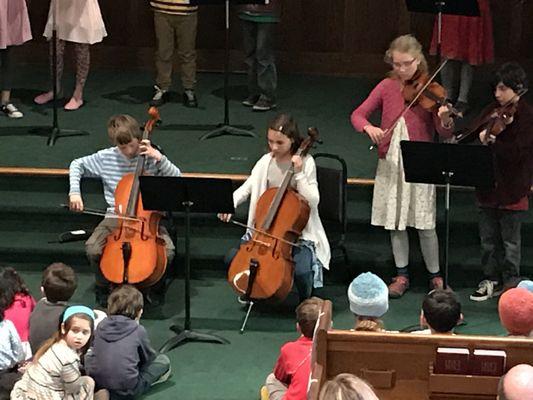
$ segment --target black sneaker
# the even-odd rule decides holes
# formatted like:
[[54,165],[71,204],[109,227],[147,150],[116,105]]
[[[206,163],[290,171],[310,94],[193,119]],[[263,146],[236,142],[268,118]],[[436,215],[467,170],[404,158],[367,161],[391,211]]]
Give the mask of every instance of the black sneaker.
[[493,297],[498,296],[502,293],[502,288],[501,284],[497,281],[489,280],[484,280],[479,283],[478,288],[475,292],[470,295],[470,299],[473,301],[479,301],[477,302],[485,301]]
[[150,102],[151,107],[152,106],[156,106],[156,107],[160,106],[166,102],[168,91],[164,89],[161,89],[158,85],[154,85],[155,92]]
[[276,103],[274,101],[263,95],[261,95],[257,101],[253,106],[253,111],[259,111],[261,112],[268,111],[277,107]]
[[244,106],[249,107],[253,107],[259,99],[261,97],[258,95],[251,95],[249,96],[240,103]]
[[3,105],[0,107],[0,111],[10,118],[17,119],[21,118],[23,117],[23,113],[16,108],[12,103],[8,103],[8,104]]
[[183,102],[184,106],[191,108],[195,108],[198,107],[198,104],[196,96],[194,90],[189,89],[185,89],[183,95]]

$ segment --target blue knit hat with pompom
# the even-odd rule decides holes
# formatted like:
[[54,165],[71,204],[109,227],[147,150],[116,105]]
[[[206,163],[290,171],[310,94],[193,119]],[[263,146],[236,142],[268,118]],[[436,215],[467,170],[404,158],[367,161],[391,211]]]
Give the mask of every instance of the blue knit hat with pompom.
[[349,286],[348,291],[348,297],[350,305],[350,310],[355,314],[359,316],[375,317],[378,318],[384,315],[388,309],[388,289],[383,280],[376,275],[370,272],[365,272],[356,277]]

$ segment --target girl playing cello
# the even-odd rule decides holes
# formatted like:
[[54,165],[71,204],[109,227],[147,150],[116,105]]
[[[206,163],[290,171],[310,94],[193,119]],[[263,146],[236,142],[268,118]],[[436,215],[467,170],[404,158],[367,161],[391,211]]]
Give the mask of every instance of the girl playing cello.
[[[397,268],[396,275],[389,287],[389,297],[401,297],[409,286],[408,264],[409,256],[409,243],[406,227],[414,227],[418,231],[422,253],[429,274],[431,288],[443,288],[443,282],[439,272],[438,240],[435,229],[436,221],[436,193],[434,185],[405,183],[400,148],[400,140],[432,141],[435,128],[440,135],[448,137],[452,135],[453,122],[447,107],[441,106],[437,112],[428,112],[418,104],[407,110],[402,118],[393,123],[402,113],[405,103],[402,91],[417,72],[427,73],[427,64],[420,44],[412,35],[405,35],[394,39],[386,53],[385,59],[392,67],[390,74],[375,87],[368,97],[351,115],[351,122],[356,130],[367,134],[377,146],[379,158],[374,187],[371,224],[381,226],[390,231],[393,256]],[[367,118],[376,110],[381,110],[381,127],[373,126]]]
[[[310,208],[310,215],[307,223],[298,242],[300,246],[292,248],[292,255],[295,266],[294,273],[294,281],[301,301],[311,296],[313,288],[322,287],[322,268],[328,269],[330,258],[330,250],[328,241],[318,213],[319,193],[314,159],[308,155],[301,157],[295,154],[302,140],[296,122],[290,115],[282,113],[275,117],[268,125],[267,140],[270,151],[259,159],[246,182],[232,194],[235,208],[250,198],[250,206],[248,214],[248,226],[253,227],[255,223],[256,207],[258,200],[267,189],[280,186],[285,172],[293,165],[295,173],[291,182],[290,186],[306,199]],[[231,214],[219,214],[219,218],[225,222],[230,222]],[[242,239],[243,242],[249,241],[252,235],[248,231]]]

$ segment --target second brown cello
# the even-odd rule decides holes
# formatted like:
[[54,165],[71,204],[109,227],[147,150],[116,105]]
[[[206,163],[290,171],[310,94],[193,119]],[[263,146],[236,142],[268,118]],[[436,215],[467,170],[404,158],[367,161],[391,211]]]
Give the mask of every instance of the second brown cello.
[[[295,191],[288,187],[295,171],[292,166],[285,174],[281,185],[277,188],[270,188],[263,193],[257,202],[255,218],[255,227],[250,227],[253,233],[251,239],[242,245],[231,263],[228,273],[228,281],[237,293],[249,299],[262,300],[283,301],[291,290],[293,282],[294,263],[292,259],[292,248],[300,236],[308,221],[310,212],[309,205],[305,199]],[[295,155],[304,157],[318,137],[318,131],[314,128],[309,128],[309,135],[301,144]]]

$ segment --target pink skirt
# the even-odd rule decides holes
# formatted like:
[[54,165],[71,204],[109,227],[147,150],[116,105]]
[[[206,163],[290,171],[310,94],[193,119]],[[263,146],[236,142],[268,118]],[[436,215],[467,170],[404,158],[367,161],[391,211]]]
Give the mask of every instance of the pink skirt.
[[[492,23],[489,0],[478,0],[480,15],[479,17],[471,17],[452,15],[442,15],[441,55],[445,58],[467,62],[472,65],[478,65],[494,62],[494,49]],[[430,54],[435,55],[437,46],[437,19],[434,26],[432,41],[430,50]]]
[[21,44],[32,39],[30,24],[26,4],[26,0],[0,0],[0,49],[4,49],[10,46],[20,45]]
[[49,39],[52,37],[54,17],[54,8],[57,8],[56,13],[56,20],[57,34],[59,39],[72,42],[84,44],[94,44],[102,41],[107,34],[99,6],[98,0],[51,0],[48,18],[44,33],[44,36]]

